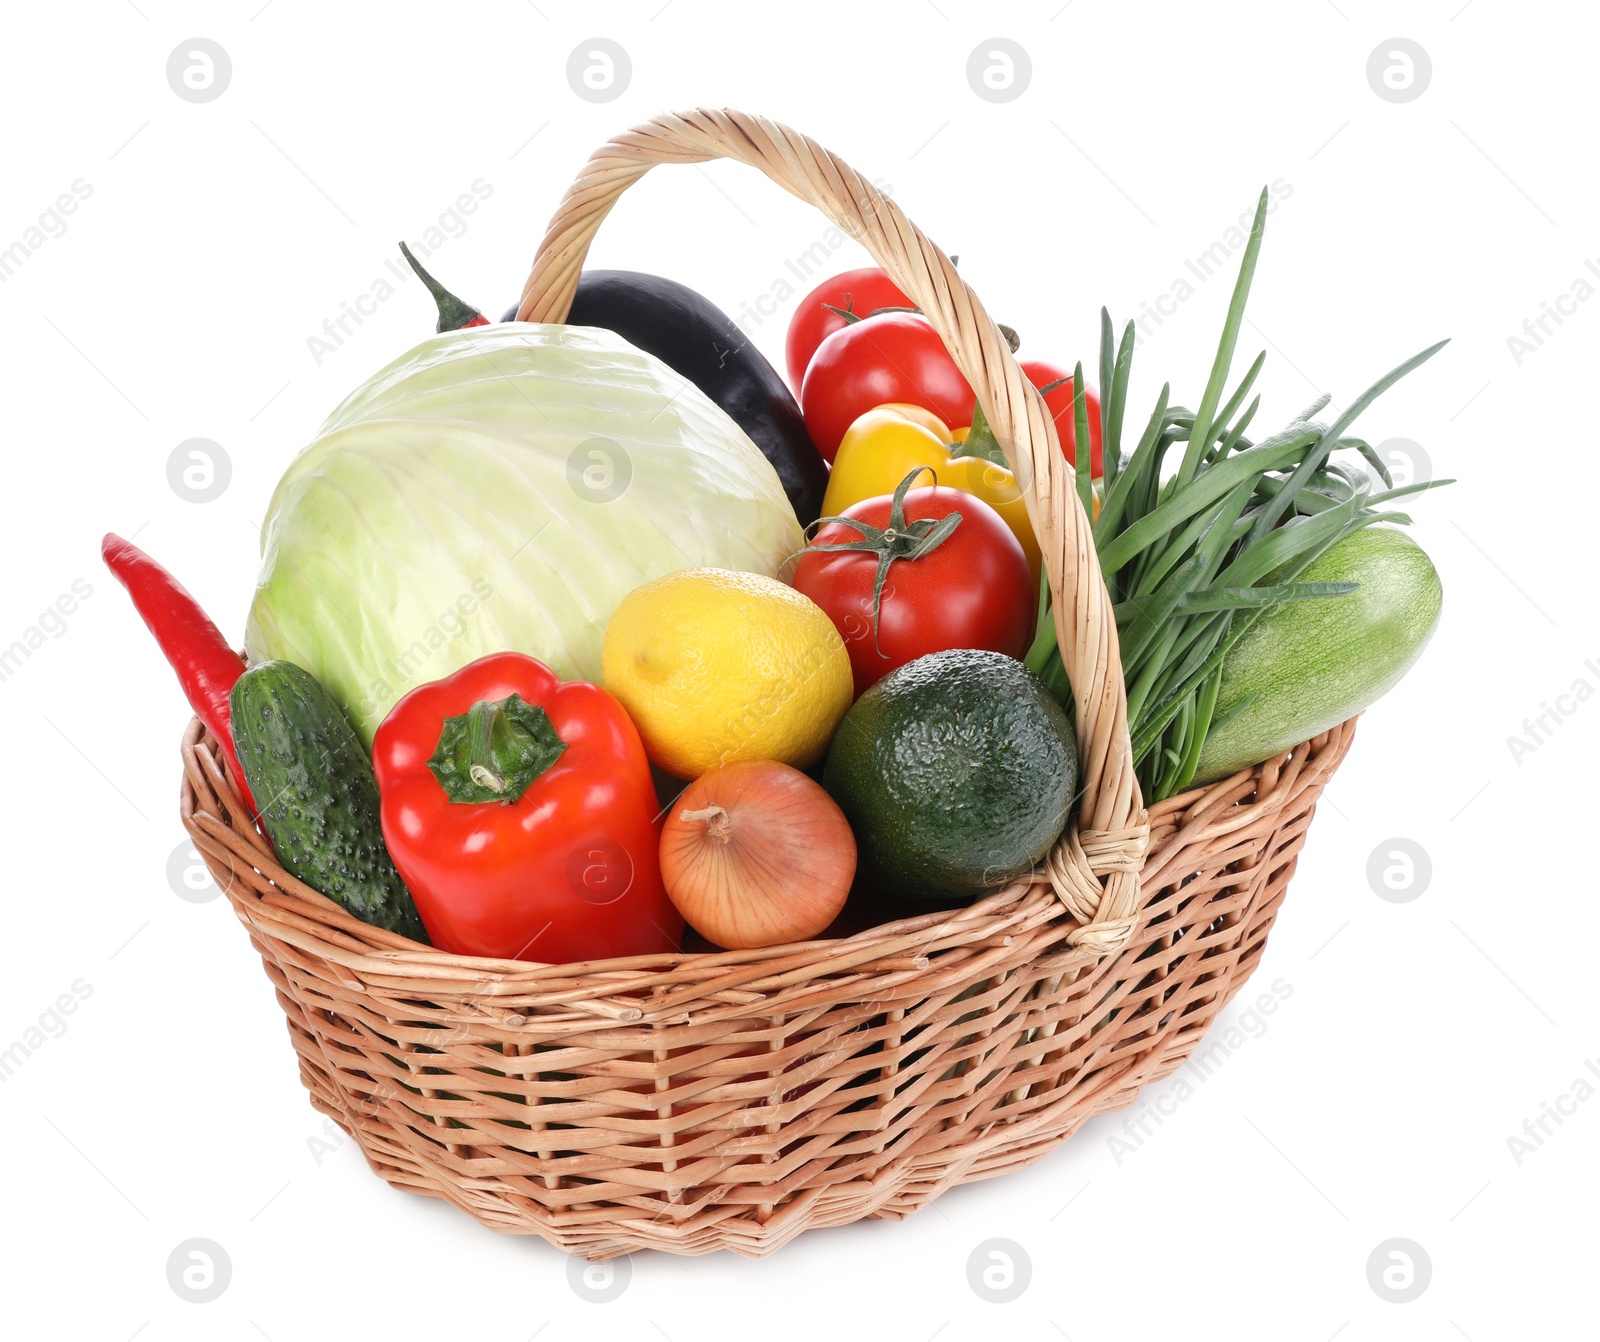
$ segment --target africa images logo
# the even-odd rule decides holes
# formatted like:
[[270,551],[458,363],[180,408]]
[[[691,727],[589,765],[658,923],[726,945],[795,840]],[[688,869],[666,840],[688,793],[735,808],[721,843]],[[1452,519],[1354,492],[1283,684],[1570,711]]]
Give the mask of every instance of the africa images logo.
[[67,1032],[68,1022],[66,1018],[76,1013],[80,1005],[93,994],[94,986],[82,977],[69,984],[69,991],[62,992],[39,1016],[36,1021],[25,1028],[9,1046],[0,1051],[0,1082],[8,1081],[27,1059],[44,1047],[50,1040],[59,1038]]
[[8,281],[30,256],[50,241],[64,236],[68,230],[67,216],[72,214],[93,194],[94,186],[80,176],[72,182],[68,190],[58,195],[54,202],[38,215],[36,222],[24,229],[18,237],[0,251],[0,285]]
[[15,675],[28,660],[51,640],[61,639],[68,631],[68,619],[77,613],[81,603],[93,596],[93,588],[86,579],[80,578],[73,581],[68,591],[63,592],[16,638],[7,645],[0,646],[0,682],[5,682]]

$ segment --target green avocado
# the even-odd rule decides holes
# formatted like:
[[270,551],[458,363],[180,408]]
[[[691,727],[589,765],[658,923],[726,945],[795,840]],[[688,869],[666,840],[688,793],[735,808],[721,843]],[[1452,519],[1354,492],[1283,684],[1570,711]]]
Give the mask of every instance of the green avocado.
[[868,689],[847,713],[834,739],[824,769],[823,784],[845,812],[857,838],[863,879],[888,895],[944,900],[974,896],[1006,885],[1038,863],[1063,832],[1077,796],[1078,756],[1073,725],[1039,678],[1013,658],[995,652],[961,649],[930,654],[897,669]]

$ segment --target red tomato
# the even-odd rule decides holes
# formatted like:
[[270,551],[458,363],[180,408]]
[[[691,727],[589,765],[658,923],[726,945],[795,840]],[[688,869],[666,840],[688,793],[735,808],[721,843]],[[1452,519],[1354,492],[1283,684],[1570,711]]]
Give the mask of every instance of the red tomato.
[[805,424],[820,453],[831,463],[847,428],[864,412],[884,403],[908,403],[930,410],[950,426],[970,425],[976,398],[932,326],[921,314],[890,313],[842,327],[823,340],[813,355],[802,385],[801,403]]
[[[1074,401],[1076,393],[1072,378],[1072,371],[1041,360],[1021,360],[1020,367],[1035,388],[1041,389],[1064,378],[1066,382],[1044,396],[1045,402],[1055,422],[1062,449],[1068,461],[1076,466]],[[1089,426],[1091,478],[1101,478],[1104,474],[1101,411],[1100,403],[1093,389],[1086,389],[1085,400]]]
[[830,308],[842,309],[864,319],[880,308],[913,306],[910,300],[880,268],[866,267],[845,272],[828,279],[814,289],[802,300],[791,319],[786,340],[786,365],[790,383],[798,395],[813,353],[827,336],[848,324],[846,319]]
[[[841,521],[825,524],[797,561],[792,585],[822,607],[842,635],[851,660],[856,696],[889,672],[924,655],[953,648],[988,649],[1021,658],[1030,646],[1037,606],[1028,561],[1018,540],[997,511],[978,497],[947,487],[912,488],[904,497],[904,523],[961,513],[961,522],[941,544],[919,558],[891,560],[883,590],[874,639],[874,584],[880,556],[872,551],[826,552],[815,547],[862,540],[863,533]],[[854,504],[841,515],[881,530],[890,527],[893,496],[879,495]]]

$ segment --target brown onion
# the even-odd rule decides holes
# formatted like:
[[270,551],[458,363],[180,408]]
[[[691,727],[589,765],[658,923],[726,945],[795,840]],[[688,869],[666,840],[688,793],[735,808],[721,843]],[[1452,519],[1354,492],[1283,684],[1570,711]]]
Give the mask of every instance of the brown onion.
[[663,828],[660,854],[662,875],[669,897],[691,926],[709,941],[728,950],[761,947],[811,939],[829,926],[845,904],[857,863],[856,843],[842,810],[815,781],[790,766],[770,761],[740,761],[717,767],[690,785],[673,804]]

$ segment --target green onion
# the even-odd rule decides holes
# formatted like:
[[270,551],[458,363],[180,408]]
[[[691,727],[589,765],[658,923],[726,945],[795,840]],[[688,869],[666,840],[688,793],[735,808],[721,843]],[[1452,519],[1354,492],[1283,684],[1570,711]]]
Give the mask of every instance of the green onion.
[[[1280,430],[1255,443],[1245,435],[1261,404],[1252,391],[1266,359],[1262,351],[1224,402],[1223,398],[1264,233],[1267,193],[1262,191],[1208,380],[1196,412],[1173,404],[1166,384],[1132,453],[1121,450],[1136,329],[1130,320],[1117,342],[1110,312],[1102,308],[1098,369],[1105,396],[1101,408],[1105,471],[1102,507],[1092,532],[1118,625],[1134,758],[1147,802],[1158,801],[1190,786],[1208,733],[1227,724],[1214,719],[1226,656],[1261,615],[1290,601],[1329,599],[1351,593],[1356,584],[1296,582],[1297,576],[1330,547],[1358,529],[1381,521],[1405,525],[1410,517],[1379,506],[1451,482],[1444,479],[1395,488],[1385,463],[1365,439],[1345,435],[1357,417],[1389,387],[1437,353],[1446,342],[1437,343],[1390,370],[1328,425],[1313,420],[1331,401],[1323,394]],[[1070,710],[1071,690],[1058,652],[1047,584],[1041,591],[1037,631],[1026,661]],[[1086,517],[1091,513],[1085,383],[1081,362],[1074,373],[1074,429],[1083,454],[1074,481]],[[1178,443],[1184,447],[1174,470],[1164,470],[1169,452]],[[1338,452],[1357,455],[1372,470],[1332,458]],[[1374,474],[1385,488],[1374,494]]]

